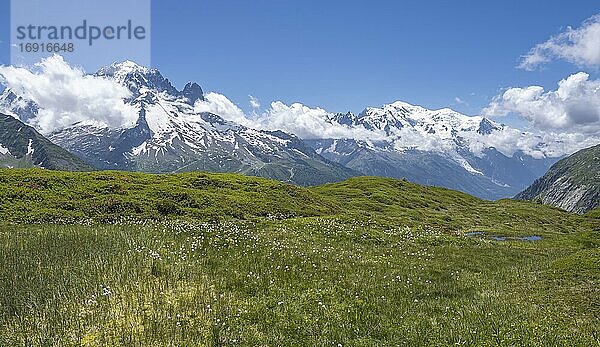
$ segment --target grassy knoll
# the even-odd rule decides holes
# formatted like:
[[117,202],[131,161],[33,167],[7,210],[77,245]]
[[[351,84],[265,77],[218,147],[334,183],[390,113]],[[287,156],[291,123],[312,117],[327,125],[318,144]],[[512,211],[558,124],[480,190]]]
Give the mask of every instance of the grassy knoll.
[[[600,221],[540,205],[516,201],[485,202],[461,193],[394,180],[365,177],[309,189],[305,189],[256,178],[221,174],[146,175],[117,172],[87,173],[53,173],[39,170],[5,171],[0,172],[0,280],[0,345],[73,345],[214,346],[225,345],[272,346],[448,346],[592,346],[600,344]],[[525,236],[541,236],[539,241],[519,240]]]

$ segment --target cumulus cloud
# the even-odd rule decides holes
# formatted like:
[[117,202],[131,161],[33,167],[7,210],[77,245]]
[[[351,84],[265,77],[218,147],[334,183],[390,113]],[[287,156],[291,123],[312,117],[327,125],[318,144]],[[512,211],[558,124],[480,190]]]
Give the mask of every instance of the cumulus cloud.
[[125,104],[123,99],[130,96],[130,92],[124,87],[114,81],[85,74],[82,69],[71,67],[61,56],[55,55],[44,59],[31,69],[11,66],[0,66],[0,82],[19,96],[32,100],[39,106],[39,111],[36,117],[27,121],[45,134],[78,122],[96,122],[115,127],[129,126],[135,123],[137,119],[137,113],[132,107]]
[[234,103],[225,96],[218,93],[210,92],[205,95],[205,100],[199,100],[195,103],[194,108],[196,112],[209,112],[220,116],[225,119],[251,128],[254,125],[251,119],[247,118],[243,111]]
[[394,148],[398,150],[413,149],[424,151],[447,151],[452,149],[453,147],[449,141],[445,141],[435,136],[428,136],[412,129],[403,128],[398,132],[395,135],[393,139]]
[[534,47],[523,57],[518,67],[527,70],[533,70],[546,63],[557,59],[564,60],[579,66],[595,67],[600,66],[600,15],[595,15],[584,22],[581,27],[575,28],[567,27],[565,31]]
[[600,80],[590,79],[589,73],[579,72],[560,81],[556,90],[546,90],[540,86],[530,86],[519,88],[509,88],[500,95],[496,96],[488,106],[482,110],[482,114],[490,118],[512,114],[527,120],[532,126],[532,132],[522,132],[516,129],[506,128],[486,136],[484,144],[477,141],[469,141],[474,152],[480,151],[482,146],[492,145],[505,154],[520,150],[537,158],[545,156],[555,157],[570,154],[580,149],[600,143]]
[[543,87],[537,86],[530,86],[522,88],[510,88],[501,95],[494,98],[488,107],[482,111],[486,116],[500,116],[510,114],[515,114],[529,121],[536,127],[543,130],[560,130],[568,132],[593,133],[600,133],[600,80],[590,80],[588,73],[578,72],[559,82],[557,90],[545,91]]
[[276,101],[271,104],[269,109],[255,119],[257,127],[270,130],[280,130],[294,134],[304,139],[321,139],[325,138],[336,139],[344,139],[375,140],[383,137],[377,133],[368,130],[361,126],[352,128],[332,121],[333,114],[326,111],[320,108],[313,108],[297,103],[287,105],[280,101]]
[[345,139],[374,140],[383,139],[384,135],[366,129],[362,126],[356,127],[351,127],[332,121],[333,114],[321,108],[312,108],[299,103],[288,105],[280,101],[272,102],[264,112],[260,113],[255,112],[261,103],[250,95],[251,106],[255,109],[252,116],[247,115],[234,103],[225,96],[217,93],[207,93],[204,101],[196,101],[195,112],[210,112],[218,115],[227,120],[252,128],[264,130],[279,130],[296,135],[304,139]]

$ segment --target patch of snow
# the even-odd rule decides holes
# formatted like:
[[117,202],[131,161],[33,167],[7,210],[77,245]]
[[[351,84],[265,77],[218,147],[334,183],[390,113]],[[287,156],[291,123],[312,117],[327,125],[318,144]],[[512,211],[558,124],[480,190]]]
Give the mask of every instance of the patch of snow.
[[31,139],[29,139],[28,147],[27,152],[26,156],[27,155],[33,155],[35,151],[35,149],[33,147],[33,140]]
[[5,147],[1,144],[0,145],[0,154],[5,155],[7,155],[5,154],[11,155],[10,151]]
[[470,163],[465,159],[461,157],[458,156],[453,159],[459,164],[467,171],[472,174],[484,175],[484,173],[472,167]]
[[148,142],[143,142],[142,144],[138,146],[133,148],[131,153],[135,156],[139,156],[148,152],[147,143]]
[[292,151],[293,151],[304,157],[308,158],[309,156],[299,150],[295,148],[293,148]]

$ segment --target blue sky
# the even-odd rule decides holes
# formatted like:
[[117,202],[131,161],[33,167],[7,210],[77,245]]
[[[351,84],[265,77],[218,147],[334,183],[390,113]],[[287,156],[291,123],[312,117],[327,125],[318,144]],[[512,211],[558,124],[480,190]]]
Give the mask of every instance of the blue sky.
[[[223,1],[153,1],[152,16],[152,63],[180,89],[189,80],[197,81],[206,91],[216,91],[226,95],[243,108],[249,109],[248,95],[252,94],[265,105],[278,99],[286,103],[299,102],[333,111],[360,111],[367,106],[378,106],[398,99],[432,108],[450,107],[468,114],[475,114],[505,87],[539,85],[555,90],[558,81],[582,69],[568,63],[554,62],[532,72],[515,68],[521,55],[525,54],[535,45],[564,30],[567,25],[578,26],[586,19],[599,12],[598,1],[500,1],[337,1]],[[9,0],[0,0],[0,64],[9,64]],[[586,69],[592,78],[598,78],[597,69]],[[456,103],[457,96],[466,103]]]

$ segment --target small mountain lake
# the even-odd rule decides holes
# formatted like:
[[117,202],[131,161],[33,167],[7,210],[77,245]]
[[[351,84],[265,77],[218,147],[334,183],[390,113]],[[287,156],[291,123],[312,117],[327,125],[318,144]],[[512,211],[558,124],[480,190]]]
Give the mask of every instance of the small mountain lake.
[[[494,235],[490,235],[489,238],[496,241],[525,241],[527,242],[538,241],[542,240],[542,237],[537,235],[526,236],[522,236],[518,237],[512,236]],[[473,232],[464,233],[464,236],[469,237],[479,236],[484,237],[488,235],[484,232],[477,231]]]

